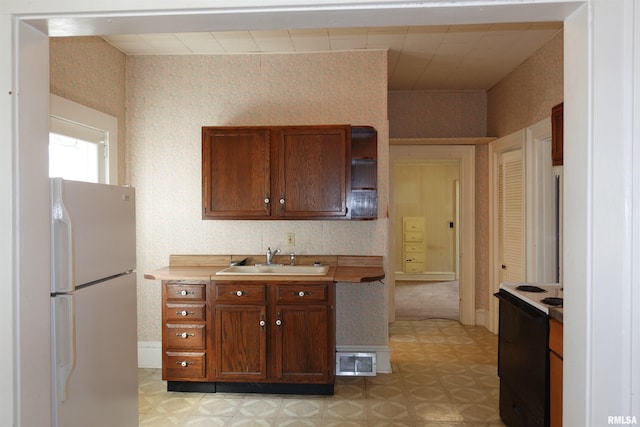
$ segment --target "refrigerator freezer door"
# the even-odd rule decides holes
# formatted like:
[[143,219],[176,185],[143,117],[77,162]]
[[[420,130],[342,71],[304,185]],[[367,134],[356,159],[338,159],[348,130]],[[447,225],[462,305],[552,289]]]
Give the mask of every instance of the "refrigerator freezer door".
[[135,269],[136,264],[135,249],[135,192],[133,188],[63,180],[55,177],[51,180],[52,190],[52,238],[53,268],[52,293],[71,292],[77,286],[100,280]]
[[[54,378],[53,389],[57,399],[52,402],[54,426],[131,427],[138,425],[137,329],[136,322],[136,297],[135,274],[127,274],[108,281],[77,290],[72,298],[76,317],[73,324],[75,340],[70,344],[75,356],[69,356],[64,348],[58,351],[57,345],[69,346],[68,331],[62,328],[62,336],[53,336],[53,357],[60,355],[67,360],[75,360],[66,384],[57,384],[58,379]],[[58,318],[69,318],[63,314],[53,313]],[[57,392],[61,388],[65,390],[64,396]],[[63,310],[65,305],[53,304]],[[64,359],[59,364],[66,364]],[[54,367],[59,363],[54,360]]]

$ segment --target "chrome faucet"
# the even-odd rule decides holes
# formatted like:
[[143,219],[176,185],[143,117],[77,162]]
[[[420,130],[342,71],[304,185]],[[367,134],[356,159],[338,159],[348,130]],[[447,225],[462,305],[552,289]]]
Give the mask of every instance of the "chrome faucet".
[[276,254],[280,253],[280,249],[276,249],[272,254],[272,252],[269,246],[266,253],[266,263],[267,265],[271,265],[272,264],[273,256],[278,255]]

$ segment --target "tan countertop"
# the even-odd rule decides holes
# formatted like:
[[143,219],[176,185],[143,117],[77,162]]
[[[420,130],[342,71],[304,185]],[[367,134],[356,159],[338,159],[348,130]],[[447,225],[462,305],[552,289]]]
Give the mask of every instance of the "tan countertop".
[[[382,257],[374,256],[296,256],[298,265],[312,265],[317,260],[330,267],[325,275],[220,275],[216,275],[217,272],[228,267],[231,261],[248,258],[247,264],[264,262],[264,256],[247,256],[225,255],[171,255],[169,266],[163,267],[144,274],[145,279],[156,280],[188,280],[249,281],[295,281],[350,282],[355,283],[376,281],[386,277],[382,265]],[[276,258],[273,262],[282,262]]]

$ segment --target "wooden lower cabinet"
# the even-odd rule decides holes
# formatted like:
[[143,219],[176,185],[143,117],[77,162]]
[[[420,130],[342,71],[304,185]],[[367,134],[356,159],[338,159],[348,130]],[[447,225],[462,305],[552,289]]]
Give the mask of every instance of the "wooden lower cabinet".
[[201,381],[207,377],[206,367],[208,331],[207,326],[206,291],[209,281],[164,281],[162,286],[163,304],[162,321],[163,319],[162,346],[163,353],[162,374],[164,380],[187,381]]
[[562,427],[563,379],[563,324],[555,319],[550,319],[549,324],[549,344],[550,392],[550,427]]
[[[201,294],[206,300],[197,304],[192,300],[179,305],[169,297],[176,294],[183,299],[182,288],[175,289],[175,283],[164,282],[164,290],[163,379],[167,380],[169,391],[252,391],[286,393],[332,394],[335,372],[335,339],[334,282],[288,282],[222,281],[207,283]],[[202,314],[202,322],[181,315],[183,311],[198,313],[196,309],[190,310],[187,306],[202,307],[207,307]],[[178,321],[172,320],[177,315]]]

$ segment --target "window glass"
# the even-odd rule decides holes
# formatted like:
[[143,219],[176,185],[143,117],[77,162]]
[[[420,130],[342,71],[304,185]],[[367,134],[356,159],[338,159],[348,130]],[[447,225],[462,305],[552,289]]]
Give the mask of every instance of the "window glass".
[[104,164],[103,145],[105,144],[101,142],[92,142],[54,133],[50,133],[49,148],[49,177],[61,177],[65,179],[97,183],[104,182],[104,166],[100,167],[101,159]]
[[112,184],[118,184],[117,151],[117,118],[52,94],[50,99],[49,168],[49,177],[60,177],[71,180]]

